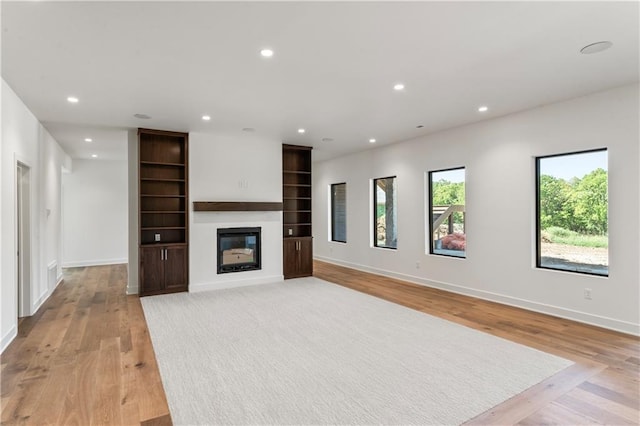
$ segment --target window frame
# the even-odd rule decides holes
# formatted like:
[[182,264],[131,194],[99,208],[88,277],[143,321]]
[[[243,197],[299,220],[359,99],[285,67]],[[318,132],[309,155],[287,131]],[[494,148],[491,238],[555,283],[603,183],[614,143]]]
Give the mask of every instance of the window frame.
[[[347,244],[347,228],[346,224],[347,214],[347,201],[346,197],[347,189],[347,183],[345,182],[330,184],[330,241],[333,242],[343,243]],[[344,230],[344,240],[336,239],[335,234],[335,204],[334,187],[338,186],[340,185],[344,185],[344,191],[345,195],[344,204],[344,213],[345,217]]]
[[428,210],[426,216],[426,220],[429,251],[427,252],[431,255],[449,257],[447,258],[467,259],[467,252],[465,247],[464,256],[458,256],[434,252],[434,248],[433,231],[432,227],[433,223],[432,219],[433,203],[433,192],[432,177],[434,173],[444,172],[458,170],[464,170],[465,178],[465,222],[465,237],[466,235],[466,166],[459,166],[442,169],[427,171],[427,182]]
[[[541,265],[541,254],[542,247],[541,240],[540,211],[541,204],[540,195],[540,160],[559,157],[568,156],[598,152],[607,152],[607,189],[609,185],[608,166],[608,147],[598,148],[555,154],[543,155],[534,157],[535,163],[535,236],[536,240],[535,243],[536,247],[535,252],[536,257],[535,262],[536,269],[558,271],[568,273],[573,273],[605,278],[609,278],[609,265],[607,265],[607,274],[602,274],[585,271],[563,269],[546,266]],[[609,206],[609,201],[607,197],[607,240],[609,240],[608,230]],[[607,249],[607,256],[609,256],[609,252]]]
[[[396,183],[395,179],[397,179],[397,175],[390,176],[377,178],[372,178],[373,186],[373,225],[372,230],[373,234],[373,247],[378,248],[384,249],[397,250],[397,234],[396,237],[396,247],[388,246],[382,246],[378,245],[377,236],[377,181],[380,180],[393,179]],[[397,206],[397,192],[396,194],[396,208]],[[396,222],[396,234],[397,232],[397,224]],[[395,212],[397,217],[397,210],[396,212]]]

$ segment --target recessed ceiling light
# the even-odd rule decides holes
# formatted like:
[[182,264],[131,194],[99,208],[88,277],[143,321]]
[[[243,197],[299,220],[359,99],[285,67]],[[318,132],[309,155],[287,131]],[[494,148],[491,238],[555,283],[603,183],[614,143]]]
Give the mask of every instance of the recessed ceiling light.
[[99,156],[96,154],[92,154],[91,156],[92,158],[96,158]]
[[254,132],[255,130],[254,128],[246,127],[242,129],[242,131],[249,132]]
[[266,48],[260,51],[261,56],[266,57],[272,57],[274,53],[274,51],[270,49]]
[[404,84],[400,83],[398,83],[393,86],[394,90],[399,91],[403,90],[405,88]]
[[372,138],[370,139],[369,140],[370,143],[375,143],[376,141],[376,139]]
[[87,142],[92,142],[92,139],[90,138],[85,138],[84,141]]
[[79,99],[78,98],[73,96],[69,96],[67,99],[68,102],[71,103],[78,103],[79,101]]
[[608,49],[612,46],[612,42],[608,41],[600,41],[602,42],[598,42],[590,44],[584,47],[580,50],[580,53],[585,54],[592,54],[601,52]]
[[323,140],[321,141],[326,142],[332,142],[334,139],[326,137],[321,139]]
[[488,111],[488,107],[483,105],[478,108],[478,112],[484,112]]
[[148,115],[144,114],[136,113],[138,114],[134,114],[133,116],[139,119],[151,119],[152,117]]
[[202,118],[202,120],[207,121],[208,121],[212,118],[208,115],[203,115]]
[[301,134],[305,133],[305,129],[304,128],[300,128],[296,131],[299,131],[297,132]]

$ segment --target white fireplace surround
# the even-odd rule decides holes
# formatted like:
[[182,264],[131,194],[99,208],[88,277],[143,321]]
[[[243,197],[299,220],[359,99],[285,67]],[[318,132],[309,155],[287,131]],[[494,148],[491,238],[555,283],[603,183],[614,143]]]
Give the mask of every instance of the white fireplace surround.
[[[190,237],[190,281],[189,292],[195,292],[268,283],[282,280],[282,212],[192,212],[193,218],[191,222]],[[217,230],[225,228],[237,228],[240,227],[261,227],[262,247],[262,269],[230,274],[217,274]]]

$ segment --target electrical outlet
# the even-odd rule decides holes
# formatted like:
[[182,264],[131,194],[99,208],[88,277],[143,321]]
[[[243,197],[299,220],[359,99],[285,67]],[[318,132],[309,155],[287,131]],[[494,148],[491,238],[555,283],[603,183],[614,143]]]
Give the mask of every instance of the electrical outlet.
[[157,233],[154,236],[155,241],[157,242],[161,241],[161,234]]
[[293,235],[293,231],[290,227],[288,230],[288,235],[291,236]]
[[591,300],[592,300],[592,289],[588,288],[584,288],[584,299]]

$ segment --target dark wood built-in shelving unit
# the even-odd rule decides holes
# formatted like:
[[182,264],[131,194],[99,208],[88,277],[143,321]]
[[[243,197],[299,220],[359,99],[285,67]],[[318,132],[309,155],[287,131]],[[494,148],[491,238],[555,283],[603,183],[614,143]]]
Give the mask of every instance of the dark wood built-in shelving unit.
[[203,212],[206,211],[212,212],[219,211],[283,211],[283,202],[213,202],[197,201],[193,202],[194,210]]
[[282,160],[283,174],[283,270],[284,278],[293,278],[313,275],[312,227],[312,174],[311,147],[291,145],[284,144],[283,149],[283,156]]
[[188,289],[188,134],[184,133],[144,129],[138,129],[139,180],[139,260],[140,264],[139,277],[140,296],[184,291]]

